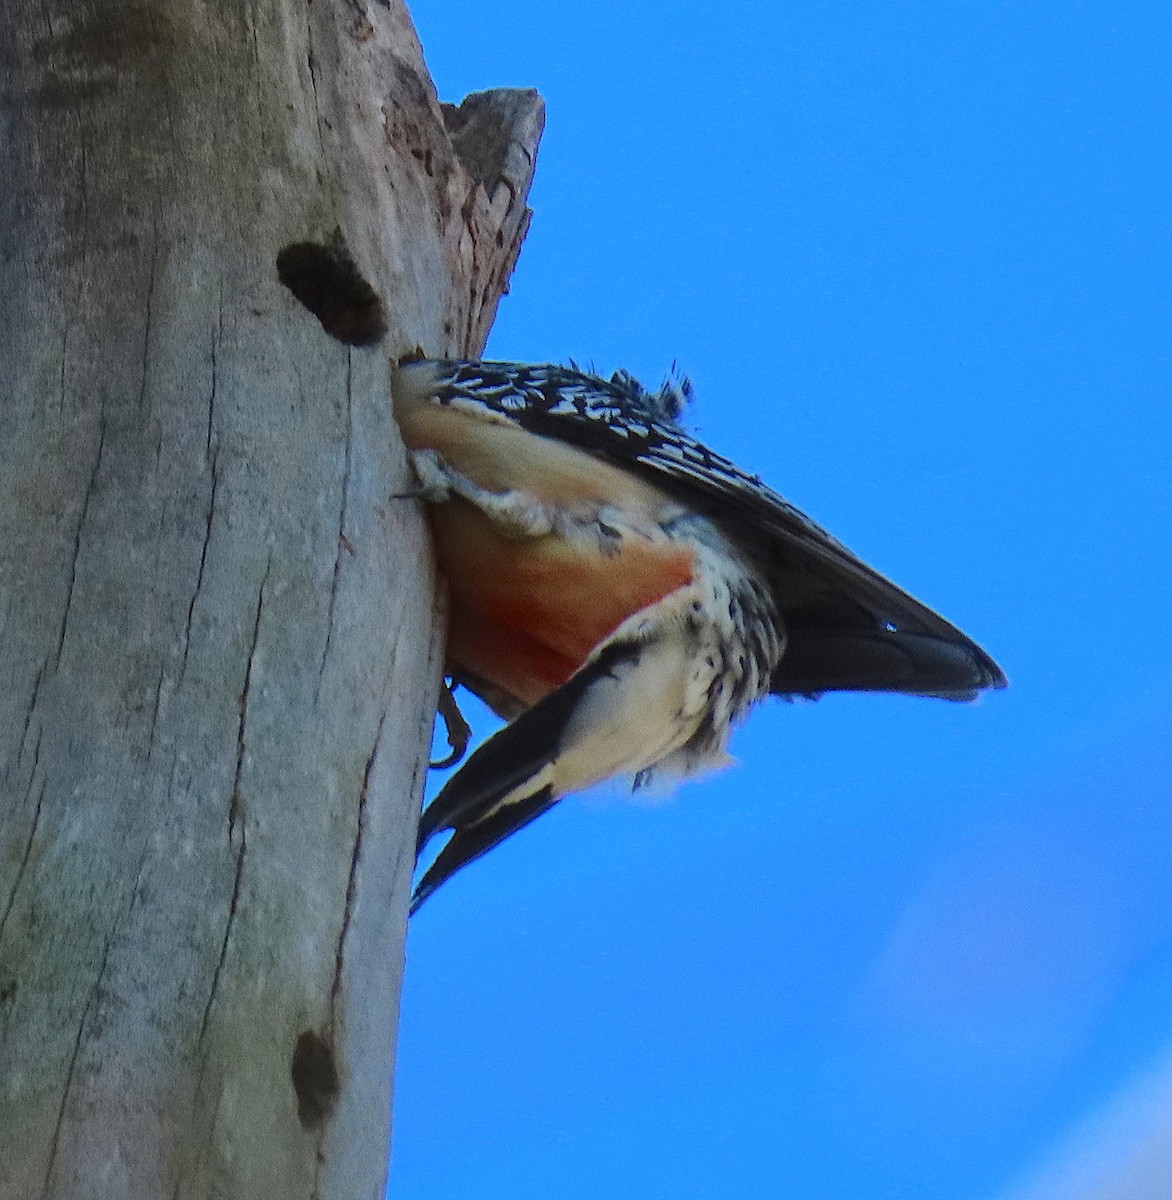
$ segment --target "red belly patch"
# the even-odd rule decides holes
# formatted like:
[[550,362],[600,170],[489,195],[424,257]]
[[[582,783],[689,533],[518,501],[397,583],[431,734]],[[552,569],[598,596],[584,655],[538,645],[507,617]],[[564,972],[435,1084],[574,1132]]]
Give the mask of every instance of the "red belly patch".
[[554,537],[519,539],[503,538],[484,515],[466,503],[452,502],[431,509],[439,565],[450,584],[449,658],[454,670],[462,670],[529,705],[568,680],[594,648],[628,617],[692,581],[693,551],[665,538],[633,534],[623,537],[615,554],[574,546]]

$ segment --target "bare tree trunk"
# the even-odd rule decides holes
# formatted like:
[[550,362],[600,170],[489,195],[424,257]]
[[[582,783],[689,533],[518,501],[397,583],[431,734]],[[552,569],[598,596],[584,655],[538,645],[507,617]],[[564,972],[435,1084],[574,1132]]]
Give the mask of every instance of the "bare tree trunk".
[[429,545],[415,504],[392,499],[408,481],[387,395],[387,356],[479,353],[526,227],[525,200],[543,117],[534,92],[487,93],[452,111],[437,104],[408,15],[399,0],[154,0],[52,0],[47,4],[0,4],[0,722],[0,1200],[34,1197],[379,1197],[384,1189],[395,1029],[415,825],[439,670]]

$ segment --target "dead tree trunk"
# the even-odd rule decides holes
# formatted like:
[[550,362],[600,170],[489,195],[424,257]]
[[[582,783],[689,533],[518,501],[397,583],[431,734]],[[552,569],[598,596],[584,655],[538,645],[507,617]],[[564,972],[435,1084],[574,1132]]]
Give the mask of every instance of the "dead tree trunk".
[[439,672],[429,547],[416,504],[391,498],[409,482],[387,395],[388,356],[479,353],[526,227],[525,199],[543,116],[535,93],[489,92],[452,111],[437,104],[407,12],[399,1],[53,0],[46,6],[11,0],[0,7],[0,744],[0,1198],[381,1197],[385,1179],[394,1040],[415,824]]

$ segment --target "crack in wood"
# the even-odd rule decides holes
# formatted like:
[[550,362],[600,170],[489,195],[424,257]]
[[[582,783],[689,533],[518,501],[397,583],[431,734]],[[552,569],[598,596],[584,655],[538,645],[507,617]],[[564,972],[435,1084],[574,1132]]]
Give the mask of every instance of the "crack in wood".
[[106,434],[106,419],[103,411],[99,425],[99,439],[93,468],[89,479],[74,536],[74,543],[65,606],[58,638],[54,669],[59,667],[67,632],[76,580],[77,565],[80,554],[82,535],[101,464]]
[[39,757],[43,734],[43,728],[38,728],[36,741],[34,744],[32,765],[30,769],[28,784],[26,790],[26,801],[31,791],[33,782],[39,763]]
[[314,706],[318,705],[322,683],[333,635],[335,608],[340,576],[343,550],[348,548],[352,551],[352,546],[345,534],[348,512],[349,487],[351,474],[353,430],[352,413],[352,352],[347,352],[346,405],[347,424],[337,541],[327,615],[327,629],[314,696]]
[[211,455],[210,465],[212,480],[205,529],[195,587],[188,608],[184,632],[182,658],[176,687],[183,682],[187,664],[194,610],[203,582],[214,518],[217,493],[219,484],[218,447]]
[[326,145],[322,130],[323,121],[318,93],[314,52],[313,47],[313,26],[311,4],[307,1],[306,8],[306,61],[314,102],[314,114],[318,139],[318,147],[323,160],[328,161],[329,157],[326,151]]
[[239,713],[237,732],[237,748],[234,778],[229,804],[228,822],[229,828],[229,842],[233,840],[242,805],[240,786],[246,750],[246,727],[248,706],[254,665],[264,604],[264,595],[271,569],[272,561],[270,556],[266,564],[265,573],[260,586],[244,681],[238,703]]
[[47,780],[42,778],[41,788],[36,804],[28,837],[25,844],[21,860],[18,866],[3,914],[0,918],[0,937],[1,939],[11,913],[27,867],[39,825]]
[[[44,658],[38,671],[30,699],[27,705],[17,752],[9,761],[5,770],[5,783],[9,781],[13,767],[18,765],[23,758],[30,726],[36,707],[43,682],[47,673],[48,665],[48,659]],[[41,729],[38,728],[37,750],[39,754]]]
[[[231,898],[217,963],[213,973],[212,983],[202,1016],[196,1043],[197,1052],[202,1049],[210,1021],[211,1012],[218,994],[221,977],[226,960],[234,923],[238,912],[243,872],[247,850],[246,829],[242,828],[239,849],[237,853]],[[203,1063],[201,1062],[196,1085],[197,1093],[202,1083]]]
[[101,962],[78,1023],[77,1033],[69,1063],[50,1147],[50,1152],[41,1193],[42,1200],[48,1197],[52,1183],[68,1101],[86,1027],[91,1013],[97,1002],[103,977],[106,970],[110,949],[120,918],[105,940]]
[[161,695],[165,674],[165,666],[160,663],[158,678],[155,689],[151,720],[149,731],[147,755],[148,760],[154,749],[156,730],[159,714],[161,699]]
[[[253,667],[258,644],[263,611],[265,590],[273,563],[270,556],[258,593],[258,598],[244,681],[240,696],[235,771],[228,813],[229,842],[234,841],[239,823],[239,845],[236,855],[232,893],[219,953],[196,1042],[197,1051],[202,1048],[210,1020],[211,1012],[217,996],[240,900],[243,873],[247,850],[247,827],[243,820],[240,787],[246,749],[246,726]],[[201,1061],[196,1084],[197,1093],[202,1084],[204,1065]]]
[[153,231],[147,291],[141,367],[141,378],[138,403],[140,413],[150,412],[147,406],[147,388],[150,375],[149,368],[149,355],[153,316],[153,306],[159,246],[158,218],[156,213]]
[[219,282],[217,313],[217,326],[211,342],[211,385],[208,406],[205,449],[205,462],[210,461],[214,469],[216,454],[212,449],[212,443],[218,383],[218,352],[223,334],[223,278]]
[[50,1189],[69,1097],[86,1028],[101,995],[101,986],[106,973],[110,951],[123,920],[131,914],[139,897],[142,877],[149,851],[149,843],[143,849],[138,864],[128,903],[117,915],[104,943],[100,966],[80,1018],[60,1103],[41,1195],[44,1200]]
[[355,834],[345,896],[343,916],[336,948],[334,973],[330,993],[330,1028],[332,1033],[335,1027],[337,1002],[341,992],[345,958],[345,944],[350,929],[357,890],[357,881],[367,820],[369,786],[389,709],[384,709],[380,718],[372,748],[364,766],[363,777],[358,799],[358,808]]

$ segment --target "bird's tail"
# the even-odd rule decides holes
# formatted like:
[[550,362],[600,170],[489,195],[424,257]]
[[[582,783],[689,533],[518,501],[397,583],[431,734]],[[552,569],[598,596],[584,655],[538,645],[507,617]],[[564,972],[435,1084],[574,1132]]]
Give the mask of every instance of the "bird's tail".
[[423,813],[419,830],[418,851],[441,830],[451,830],[453,835],[421,879],[413,898],[412,912],[452,874],[552,807],[560,798],[617,775],[638,776],[654,766],[685,774],[724,762],[725,727],[719,735],[701,733],[707,710],[707,678],[696,670],[695,636],[679,623],[663,622],[659,628],[618,637],[604,644],[566,683],[545,697],[479,747]]
[[552,807],[567,789],[556,787],[553,771],[566,742],[574,717],[600,683],[610,677],[626,663],[637,663],[642,649],[629,644],[608,646],[579,670],[569,681],[520,715],[477,749],[421,815],[416,854],[440,831],[451,830],[453,835],[419,881],[412,898],[412,913],[449,877]]

